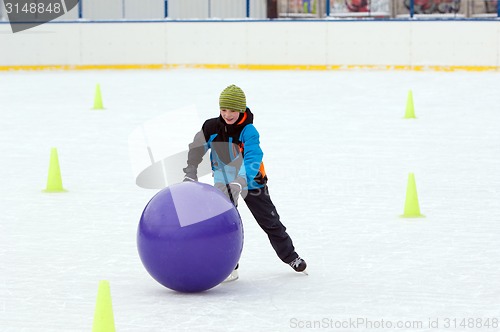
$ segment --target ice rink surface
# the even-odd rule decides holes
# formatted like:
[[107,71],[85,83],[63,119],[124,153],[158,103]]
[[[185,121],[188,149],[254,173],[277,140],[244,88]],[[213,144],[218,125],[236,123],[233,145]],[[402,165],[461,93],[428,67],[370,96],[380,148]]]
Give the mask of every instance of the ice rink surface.
[[[0,178],[0,331],[91,331],[99,280],[110,282],[116,331],[283,331],[316,330],[366,331],[396,330],[413,331],[499,331],[500,307],[500,104],[499,73],[362,71],[256,71],[179,69],[162,71],[0,72]],[[143,208],[157,191],[136,187],[128,147],[128,137],[132,131],[146,121],[171,111],[183,118],[182,108],[194,104],[201,120],[218,115],[218,97],[223,88],[233,83],[243,88],[260,134],[271,195],[300,255],[308,261],[309,277],[295,272],[279,260],[244,204],[240,205],[246,239],[240,263],[240,280],[197,294],[182,294],[166,289],[150,277],[138,257],[135,234]],[[402,219],[408,173],[415,173],[421,211],[426,218]],[[51,147],[57,147],[65,193],[44,194]],[[417,119],[403,119],[408,90],[412,89]],[[95,84],[100,83],[105,111],[92,111]],[[183,128],[170,124],[164,129],[183,134]]]

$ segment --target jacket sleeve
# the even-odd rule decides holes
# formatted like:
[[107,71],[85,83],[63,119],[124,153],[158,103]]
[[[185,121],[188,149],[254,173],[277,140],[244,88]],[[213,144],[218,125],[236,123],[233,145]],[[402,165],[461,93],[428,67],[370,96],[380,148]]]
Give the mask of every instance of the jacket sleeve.
[[208,141],[207,137],[209,134],[208,129],[209,131],[210,125],[207,126],[208,119],[203,125],[201,130],[196,134],[193,140],[189,145],[187,164],[187,167],[183,169],[185,173],[195,176],[197,175],[197,170],[198,166],[202,161],[204,156],[210,147]]
[[262,186],[255,181],[259,174],[261,168],[263,156],[263,152],[260,147],[260,136],[256,128],[252,125],[247,125],[242,133],[242,141],[244,144],[244,170],[246,173],[246,177],[249,188],[257,188]]

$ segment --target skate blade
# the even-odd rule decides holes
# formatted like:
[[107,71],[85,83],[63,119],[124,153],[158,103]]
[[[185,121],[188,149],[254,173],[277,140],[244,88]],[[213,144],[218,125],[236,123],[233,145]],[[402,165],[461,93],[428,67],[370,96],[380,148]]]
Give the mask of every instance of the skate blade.
[[239,277],[238,276],[234,277],[230,276],[226,278],[222,283],[227,283],[232,282],[238,280]]
[[238,280],[239,276],[238,272],[236,270],[232,272],[223,282],[224,283],[230,282]]
[[305,271],[302,271],[300,272],[306,275],[308,275],[310,274],[306,271],[308,270],[303,270]]

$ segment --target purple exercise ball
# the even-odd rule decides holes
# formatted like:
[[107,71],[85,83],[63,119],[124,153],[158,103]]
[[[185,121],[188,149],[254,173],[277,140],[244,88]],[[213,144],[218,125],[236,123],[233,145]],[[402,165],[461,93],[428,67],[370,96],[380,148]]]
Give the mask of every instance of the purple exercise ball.
[[184,182],[167,187],[157,193],[145,207],[140,220],[137,235],[137,243],[139,255],[144,266],[151,276],[162,285],[170,289],[181,292],[199,292],[207,290],[221,283],[232,271],[238,263],[241,255],[243,244],[243,231],[242,222],[237,210],[225,195],[218,189],[210,185],[198,182]]

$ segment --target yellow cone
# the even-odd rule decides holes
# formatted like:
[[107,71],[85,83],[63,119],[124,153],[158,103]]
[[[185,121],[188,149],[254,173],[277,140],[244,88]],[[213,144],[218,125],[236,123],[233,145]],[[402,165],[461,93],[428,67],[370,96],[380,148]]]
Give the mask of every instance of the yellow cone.
[[404,119],[412,119],[416,118],[414,108],[413,95],[411,89],[408,93],[406,108]]
[[58,192],[65,192],[62,184],[62,180],[59,163],[57,149],[55,148],[51,148],[50,162],[49,167],[47,183],[46,188],[43,192],[51,192],[49,193]]
[[112,305],[109,282],[105,280],[101,280],[99,284],[98,292],[95,310],[92,332],[115,332],[114,316],[113,314]]
[[415,178],[413,173],[410,173],[408,177],[405,205],[404,208],[404,213],[401,217],[407,218],[424,217],[420,212],[420,210],[417,192]]
[[93,109],[96,110],[102,110],[104,109],[103,105],[101,91],[99,83],[98,85],[97,83],[95,91],[94,104]]

